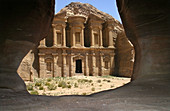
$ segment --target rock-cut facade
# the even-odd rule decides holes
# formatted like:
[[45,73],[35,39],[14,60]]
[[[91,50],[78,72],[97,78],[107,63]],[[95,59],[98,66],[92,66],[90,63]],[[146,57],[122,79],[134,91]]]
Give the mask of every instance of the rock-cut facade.
[[25,80],[32,80],[37,77],[43,78],[52,77],[69,77],[79,75],[92,76],[96,76],[113,75],[131,77],[133,71],[134,55],[134,51],[133,46],[127,38],[124,31],[122,24],[108,14],[101,11],[89,4],[85,4],[78,2],[72,2],[55,15],[54,16],[48,36],[41,40],[38,47],[29,51],[22,61],[17,71],[21,77]]
[[53,45],[50,47],[46,46],[46,39],[43,39],[40,43],[39,48],[38,46],[39,51],[38,56],[39,54],[39,73],[40,78],[53,77],[67,77],[79,75],[91,76],[95,76],[112,75],[114,71],[115,64],[114,60],[115,50],[115,44],[112,39],[117,37],[117,34],[114,29],[114,22],[110,21],[105,21],[95,15],[91,14],[87,17],[86,17],[79,15],[69,16],[65,16],[65,14],[61,14],[57,15],[57,13],[54,18],[52,26],[53,32]]

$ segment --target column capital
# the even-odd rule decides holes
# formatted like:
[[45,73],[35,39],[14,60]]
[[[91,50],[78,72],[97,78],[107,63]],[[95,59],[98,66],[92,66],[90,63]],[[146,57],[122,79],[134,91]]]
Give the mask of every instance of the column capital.
[[66,56],[68,54],[66,53],[62,53],[63,56]]
[[106,28],[110,31],[114,30],[115,29],[111,26],[109,26]]
[[38,53],[39,56],[45,56],[45,53]]
[[53,56],[58,56],[58,53],[52,53]]
[[82,30],[83,29],[86,27],[82,26]]
[[105,55],[103,54],[105,53],[100,53],[101,56]]
[[74,56],[74,53],[69,53],[71,54],[67,54],[70,56]]
[[101,30],[102,30],[102,26],[97,27]]
[[69,25],[69,28],[74,28],[74,26],[73,25]]
[[56,24],[52,24],[52,27],[55,28],[56,26]]
[[90,54],[88,53],[84,54],[87,56]]
[[94,27],[92,26],[88,27],[92,30]]
[[116,54],[114,53],[110,53],[110,56],[114,56]]
[[66,24],[62,24],[62,27],[65,28],[66,26]]
[[93,52],[90,54],[93,56],[95,56],[95,53]]

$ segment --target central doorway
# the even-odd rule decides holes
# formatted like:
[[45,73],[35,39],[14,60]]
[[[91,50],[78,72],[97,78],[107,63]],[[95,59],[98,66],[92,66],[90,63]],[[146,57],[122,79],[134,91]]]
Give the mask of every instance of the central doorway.
[[83,60],[80,59],[76,60],[76,73],[82,73],[82,61]]

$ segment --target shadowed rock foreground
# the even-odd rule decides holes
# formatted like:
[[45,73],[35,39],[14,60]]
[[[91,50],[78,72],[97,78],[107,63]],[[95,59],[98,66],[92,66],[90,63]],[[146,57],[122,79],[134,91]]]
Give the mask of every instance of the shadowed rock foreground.
[[47,35],[49,25],[53,15],[53,9],[54,3],[50,0],[43,1],[37,0],[29,0],[29,2],[24,2],[20,0],[16,0],[15,3],[5,0],[1,0],[0,5],[1,10],[0,27],[1,32],[0,39],[1,52],[0,65],[0,110],[5,111],[13,110],[16,111],[32,111],[30,110],[39,111],[104,111],[111,111],[115,110],[120,111],[124,110],[131,111],[136,110],[163,111],[161,110],[168,111],[170,108],[170,68],[170,31],[169,33],[170,25],[170,21],[169,8],[170,2],[167,0],[154,1],[156,0],[144,0],[140,1],[132,0],[117,0],[120,14],[128,37],[134,45],[136,54],[133,78],[133,82],[121,88],[114,90],[107,91],[89,96],[71,96],[57,97],[35,96],[29,95],[25,90],[24,83],[17,74],[16,71],[19,64],[22,59],[31,48],[40,40]]

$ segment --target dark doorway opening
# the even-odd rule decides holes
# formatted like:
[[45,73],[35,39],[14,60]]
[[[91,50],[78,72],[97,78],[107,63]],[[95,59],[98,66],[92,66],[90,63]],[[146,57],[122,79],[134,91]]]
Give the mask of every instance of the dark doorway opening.
[[82,73],[82,60],[78,59],[80,60],[76,60],[76,73]]

